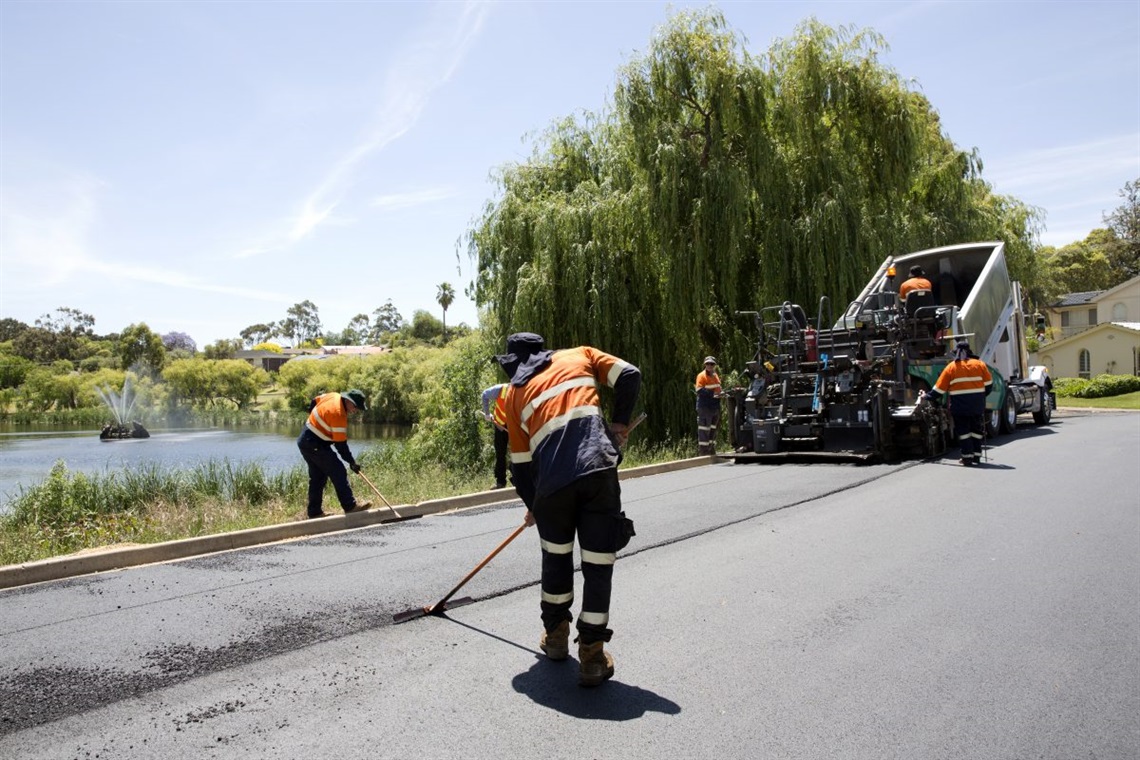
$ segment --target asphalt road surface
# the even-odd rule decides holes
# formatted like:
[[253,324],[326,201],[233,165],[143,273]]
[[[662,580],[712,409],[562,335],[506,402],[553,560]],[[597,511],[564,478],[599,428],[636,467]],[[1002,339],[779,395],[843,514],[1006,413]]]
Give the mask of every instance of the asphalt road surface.
[[1138,758],[1140,749],[1140,414],[1066,416],[997,441],[983,468],[961,468],[951,459],[886,466],[719,464],[623,482],[624,503],[639,532],[617,563],[611,623],[617,675],[596,690],[577,687],[577,661],[548,662],[537,648],[539,553],[534,529],[526,530],[461,591],[477,603],[394,626],[392,614],[437,601],[523,520],[517,503],[0,592],[0,758],[621,758],[1089,759]]

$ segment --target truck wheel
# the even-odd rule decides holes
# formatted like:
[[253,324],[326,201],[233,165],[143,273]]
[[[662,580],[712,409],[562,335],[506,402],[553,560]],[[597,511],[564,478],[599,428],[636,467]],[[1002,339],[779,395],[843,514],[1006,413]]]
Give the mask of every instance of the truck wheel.
[[1002,422],[1003,411],[1000,409],[987,410],[984,418],[985,434],[988,438],[995,438],[1004,432]]
[[1037,412],[1033,412],[1033,416],[1034,420],[1037,425],[1046,425],[1050,423],[1053,408],[1052,393],[1048,391],[1042,392],[1041,410]]
[[1012,394],[1007,391],[1003,403],[1001,411],[1000,430],[1001,434],[1010,434],[1016,431],[1017,422],[1016,419],[1017,415],[1014,400]]

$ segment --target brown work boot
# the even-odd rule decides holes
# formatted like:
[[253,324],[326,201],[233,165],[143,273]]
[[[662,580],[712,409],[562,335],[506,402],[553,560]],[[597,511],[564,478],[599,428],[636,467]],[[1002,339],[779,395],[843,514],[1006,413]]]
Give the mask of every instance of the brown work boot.
[[366,500],[364,501],[355,501],[353,505],[344,508],[345,514],[350,513],[364,511],[370,508],[372,505],[371,501]]
[[569,621],[563,621],[552,631],[543,631],[539,646],[550,660],[565,660],[569,653]]
[[604,650],[604,642],[599,641],[591,644],[579,643],[579,654],[580,670],[579,685],[586,687],[597,686],[614,675],[614,662],[612,656]]

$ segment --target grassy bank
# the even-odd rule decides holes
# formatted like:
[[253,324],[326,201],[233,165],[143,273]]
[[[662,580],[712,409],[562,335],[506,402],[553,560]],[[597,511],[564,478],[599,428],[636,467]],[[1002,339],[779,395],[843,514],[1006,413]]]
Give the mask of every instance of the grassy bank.
[[1070,396],[1058,396],[1056,404],[1060,407],[1140,410],[1140,391],[1100,398],[1082,398]]
[[[143,467],[98,476],[72,472],[59,462],[45,481],[17,493],[7,514],[0,515],[0,565],[9,565],[119,544],[144,544],[208,535],[304,519],[308,478],[302,465],[280,474],[265,472],[260,465],[213,460],[188,468]],[[392,505],[407,504],[486,490],[493,484],[490,468],[478,471],[453,470],[418,456],[414,448],[396,440],[362,450],[358,458],[367,476]],[[631,445],[621,468],[679,459],[693,455],[690,441],[681,444],[650,447]],[[357,498],[380,502],[362,479],[350,476]],[[325,496],[326,512],[339,509],[330,487]]]

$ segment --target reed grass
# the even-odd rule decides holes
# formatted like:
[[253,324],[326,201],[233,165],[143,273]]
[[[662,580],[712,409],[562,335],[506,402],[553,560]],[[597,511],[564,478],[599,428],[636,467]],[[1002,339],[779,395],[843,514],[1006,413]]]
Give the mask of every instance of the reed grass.
[[[96,475],[68,471],[65,462],[57,462],[44,482],[20,488],[10,503],[10,512],[0,515],[0,565],[10,565],[120,544],[145,544],[227,532],[305,519],[308,478],[306,467],[298,466],[281,473],[267,473],[259,463],[235,463],[226,459],[210,460],[186,468],[148,465]],[[417,447],[401,439],[369,446],[358,457],[366,475],[389,503],[397,506],[487,490],[492,484],[490,464],[475,471],[453,468],[427,459]],[[692,456],[692,442],[658,445],[631,444],[623,460],[622,469]],[[350,482],[358,499],[380,503],[363,479],[350,475]],[[325,496],[326,511],[337,511],[338,505],[330,487]]]

